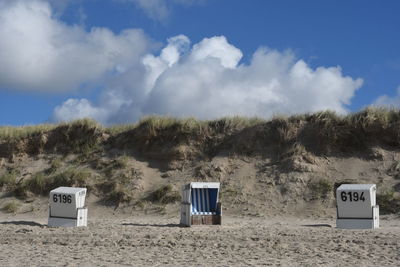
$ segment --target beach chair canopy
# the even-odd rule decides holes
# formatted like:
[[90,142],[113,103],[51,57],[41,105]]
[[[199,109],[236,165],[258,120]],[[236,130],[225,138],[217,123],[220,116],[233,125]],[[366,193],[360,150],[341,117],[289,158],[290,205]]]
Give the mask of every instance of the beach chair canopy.
[[218,196],[220,184],[216,183],[195,182],[190,184],[190,202],[192,207],[191,213],[194,215],[213,215],[217,214],[217,208]]
[[191,182],[193,183],[186,184],[183,188],[182,202],[181,209],[181,224],[186,226],[197,225],[221,225],[222,211],[222,207],[219,201],[219,196],[220,182]]

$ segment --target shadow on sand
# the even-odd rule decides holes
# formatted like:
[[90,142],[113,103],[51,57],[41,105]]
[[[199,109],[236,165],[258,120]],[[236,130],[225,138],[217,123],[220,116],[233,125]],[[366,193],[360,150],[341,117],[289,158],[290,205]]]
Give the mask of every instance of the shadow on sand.
[[332,228],[332,225],[328,224],[306,224],[308,225],[303,225],[301,226],[308,227],[325,227]]
[[127,226],[132,226],[149,227],[158,227],[163,228],[168,227],[166,228],[181,227],[185,227],[179,224],[149,224],[133,223],[122,223],[122,225]]
[[5,222],[0,222],[1,225],[15,225],[32,226],[36,226],[43,227],[47,225],[42,224],[32,221],[3,221]]

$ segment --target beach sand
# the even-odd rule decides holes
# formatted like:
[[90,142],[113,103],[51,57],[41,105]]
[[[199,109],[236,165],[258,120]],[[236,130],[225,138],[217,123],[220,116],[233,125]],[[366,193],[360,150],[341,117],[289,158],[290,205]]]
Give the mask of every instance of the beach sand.
[[261,265],[304,266],[397,266],[400,262],[400,219],[393,216],[383,216],[380,222],[381,228],[373,230],[347,230],[335,229],[335,219],[280,217],[242,217],[224,216],[222,226],[196,226],[189,228],[179,226],[179,217],[146,215],[126,216],[106,214],[89,217],[88,227],[74,228],[51,228],[46,226],[47,217],[20,215],[13,216],[2,214],[0,218],[0,266],[164,266],[232,266]]

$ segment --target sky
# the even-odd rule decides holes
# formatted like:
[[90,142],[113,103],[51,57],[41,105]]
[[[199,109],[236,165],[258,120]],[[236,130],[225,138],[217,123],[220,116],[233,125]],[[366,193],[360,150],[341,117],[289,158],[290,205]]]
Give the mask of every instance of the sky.
[[26,125],[74,120],[81,118],[92,118],[105,125],[132,123],[147,115],[156,115],[213,119],[229,116],[239,116],[269,118],[276,115],[286,115],[331,110],[341,114],[358,111],[370,105],[400,107],[400,1],[346,0],[329,1],[311,0],[113,0],[0,0],[0,125]]

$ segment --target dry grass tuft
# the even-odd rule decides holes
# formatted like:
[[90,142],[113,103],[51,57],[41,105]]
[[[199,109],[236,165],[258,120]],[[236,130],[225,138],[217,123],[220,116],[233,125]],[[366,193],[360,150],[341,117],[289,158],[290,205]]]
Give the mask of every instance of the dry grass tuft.
[[12,140],[17,139],[26,138],[33,135],[45,132],[49,132],[57,127],[57,125],[51,124],[39,124],[41,125],[27,126],[17,126],[19,127],[11,126],[1,126],[0,129],[0,140]]
[[30,178],[24,180],[16,185],[14,191],[16,195],[23,198],[28,196],[32,194],[41,195],[48,195],[50,191],[57,187],[64,186],[77,186],[79,187],[88,186],[90,182],[91,174],[89,170],[85,169],[78,169],[72,167],[61,172],[48,174],[44,172],[39,172],[35,174]]
[[6,173],[1,176],[0,177],[0,187],[5,187],[12,188],[15,186],[17,178],[17,172],[13,170]]
[[21,205],[18,201],[14,200],[13,200],[9,202],[4,205],[2,209],[3,209],[4,212],[11,213],[17,213],[18,210]]
[[379,204],[380,213],[383,214],[400,213],[400,196],[397,194],[392,190],[390,190],[377,194],[377,199],[376,199],[378,206]]
[[320,179],[318,180],[314,180],[310,181],[309,186],[310,189],[312,194],[312,199],[316,199],[325,200],[329,197],[330,197],[333,190],[334,186],[329,180],[325,179]]
[[180,200],[181,198],[180,193],[177,191],[173,189],[172,185],[168,184],[169,185],[165,185],[154,191],[149,195],[148,200],[153,202],[165,204],[174,203]]

